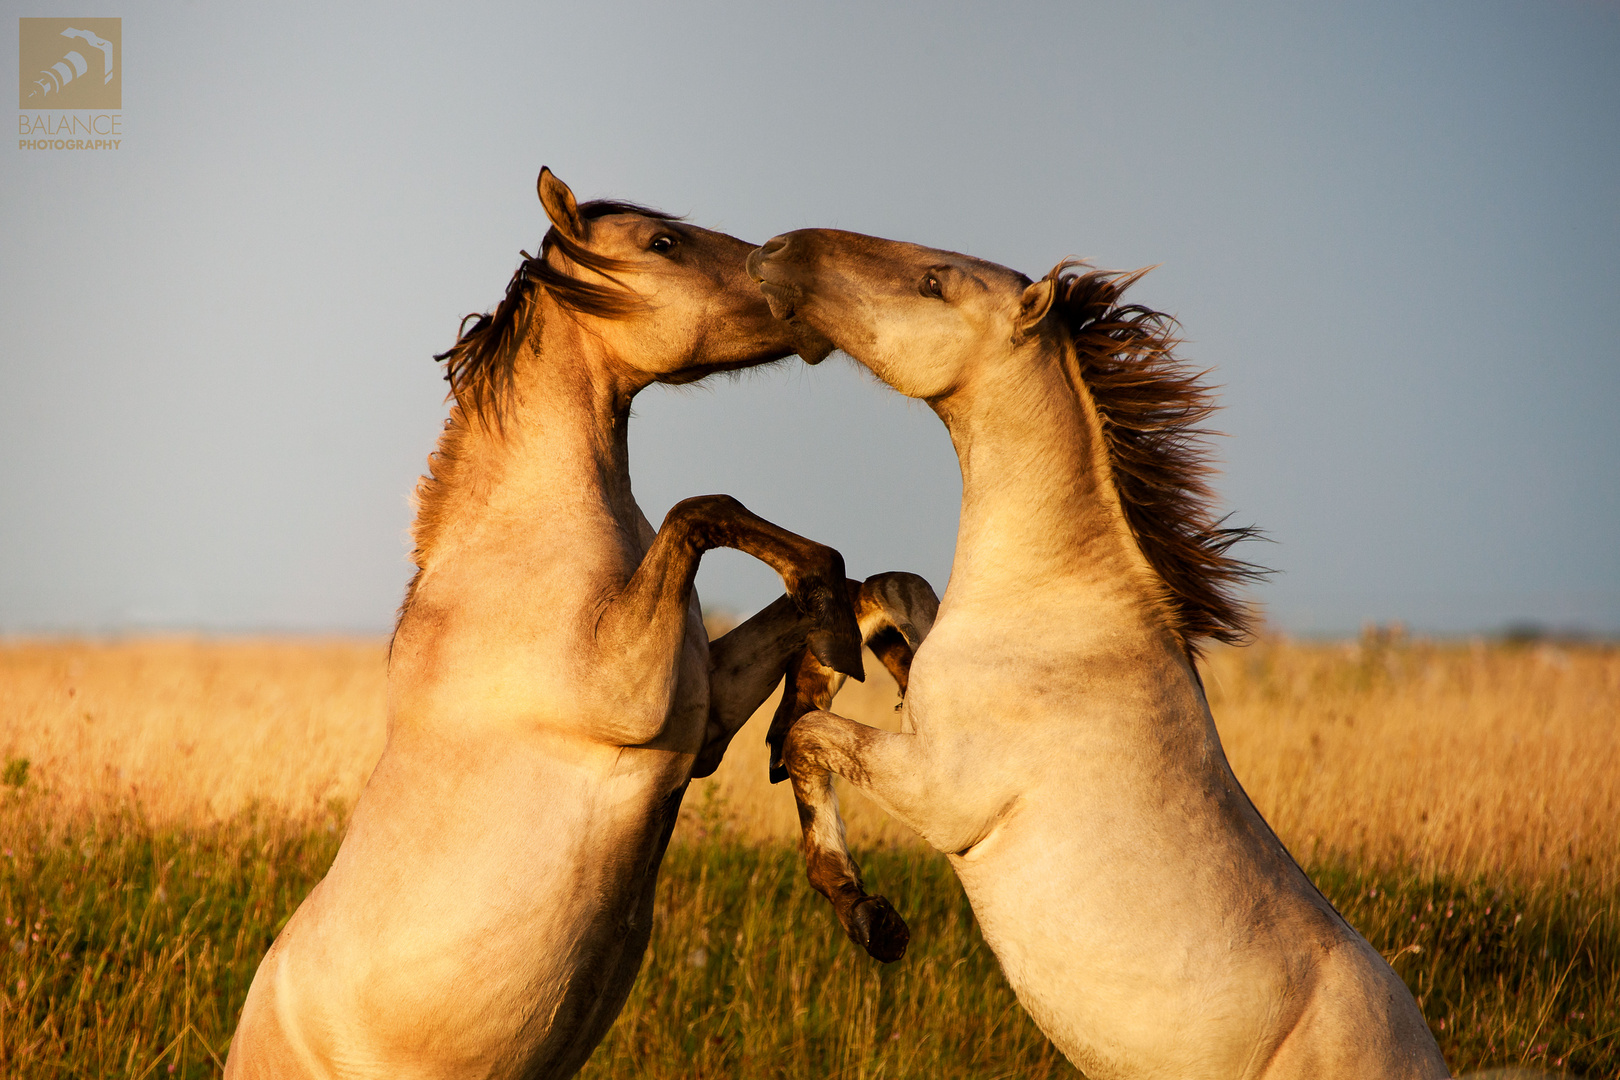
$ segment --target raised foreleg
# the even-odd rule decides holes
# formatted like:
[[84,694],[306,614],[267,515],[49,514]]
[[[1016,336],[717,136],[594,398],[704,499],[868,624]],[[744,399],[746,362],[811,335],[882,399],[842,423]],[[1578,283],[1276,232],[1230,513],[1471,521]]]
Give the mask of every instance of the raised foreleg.
[[865,644],[884,665],[896,682],[903,700],[908,688],[910,667],[915,652],[929,632],[937,616],[940,601],[929,583],[918,575],[897,571],[874,575],[864,582],[855,600],[856,614]]
[[[709,645],[710,702],[705,742],[693,766],[694,779],[711,775],[718,766],[730,741],[782,680],[785,670],[791,683],[801,655],[808,655],[805,639],[812,626],[793,597],[784,595]],[[858,600],[861,583],[848,579],[845,588],[853,606]],[[816,668],[843,682],[844,676],[817,663]]]
[[[931,629],[940,603],[930,584],[919,575],[895,571],[871,576],[856,589],[853,600],[863,641],[895,679],[903,701],[909,685],[909,670],[915,651]],[[802,652],[789,663],[785,691],[766,737],[771,750],[770,779],[773,785],[789,777],[781,758],[786,734],[799,717],[813,710],[827,710],[844,681],[842,675],[817,661],[809,652]]]
[[[796,657],[768,737],[772,750],[772,782],[791,777],[802,829],[802,844],[810,884],[829,899],[845,932],[879,961],[891,962],[903,956],[910,936],[904,922],[885,897],[866,895],[859,871],[850,853],[830,774],[838,773],[868,792],[893,814],[897,805],[913,804],[920,789],[915,736],[881,731],[826,712],[843,679],[805,651]],[[925,580],[913,574],[891,573],[874,576],[863,583],[855,605],[864,639],[895,679],[903,697],[908,687],[911,661],[937,616],[938,598]]]
[[[788,779],[781,761],[782,742],[793,721],[808,711],[829,708],[846,675],[818,662],[803,643],[812,627],[791,597],[783,596],[710,645],[710,715],[703,748],[694,766],[693,778],[708,776],[717,768],[730,741],[786,674],[787,685],[767,737],[771,750],[771,783]],[[925,635],[937,612],[938,599],[924,578],[904,572],[890,572],[846,584],[864,642],[895,679],[904,698],[913,651]]]
[[730,496],[714,495],[687,499],[673,507],[630,580],[617,595],[606,598],[598,609],[594,629],[596,669],[611,665],[612,670],[593,680],[602,696],[600,715],[617,717],[607,737],[627,746],[650,741],[661,731],[673,698],[677,665],[696,571],[702,554],[716,547],[731,547],[759,558],[778,572],[803,621],[806,646],[828,667],[861,677],[860,630],[850,603],[842,557],[833,549],[803,538],[757,517]]
[[845,830],[831,781],[833,773],[846,777],[890,811],[915,801],[922,788],[918,769],[917,735],[883,731],[822,710],[803,715],[787,734],[782,760],[792,781],[802,832],[802,847],[810,884],[830,901],[844,932],[878,961],[893,962],[904,956],[910,934],[903,920],[884,896],[866,894],[859,870],[848,849]]

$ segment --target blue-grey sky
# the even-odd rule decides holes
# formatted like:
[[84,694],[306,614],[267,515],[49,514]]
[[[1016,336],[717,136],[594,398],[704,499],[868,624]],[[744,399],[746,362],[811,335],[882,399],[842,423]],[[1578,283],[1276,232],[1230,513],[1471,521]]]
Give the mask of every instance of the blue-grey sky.
[[[445,412],[433,354],[451,343],[460,315],[494,305],[519,256],[545,229],[533,181],[547,163],[583,197],[628,196],[755,241],[801,226],[836,226],[970,252],[1036,275],[1072,254],[1115,269],[1157,264],[1136,297],[1181,318],[1189,356],[1222,385],[1223,506],[1273,538],[1248,554],[1281,571],[1255,592],[1274,625],[1295,632],[1351,632],[1366,620],[1403,620],[1419,631],[1468,633],[1519,620],[1620,631],[1620,8],[1611,3],[1101,4],[814,3],[342,5],[294,2],[270,6],[152,3],[95,12],[123,17],[123,145],[114,152],[0,150],[0,631],[386,630],[407,580],[408,497]],[[840,547],[853,574],[911,567],[944,586],[954,541],[960,475],[940,422],[840,358],[642,395],[631,431],[636,494],[654,523],[679,497],[724,490],[778,523]],[[729,552],[710,556],[698,582],[709,607],[753,608],[779,591],[769,570]],[[81,15],[78,5],[40,2],[0,19],[0,55],[16,63],[17,16]]]

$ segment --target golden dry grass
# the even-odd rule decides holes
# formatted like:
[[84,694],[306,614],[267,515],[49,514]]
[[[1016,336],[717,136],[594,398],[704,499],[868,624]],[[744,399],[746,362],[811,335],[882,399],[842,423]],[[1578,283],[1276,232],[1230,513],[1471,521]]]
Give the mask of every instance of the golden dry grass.
[[[1233,767],[1257,804],[1296,854],[1334,853],[1459,875],[1506,872],[1529,880],[1571,869],[1602,882],[1620,882],[1620,650],[1609,646],[1441,644],[1370,635],[1355,643],[1307,644],[1272,638],[1244,649],[1216,648],[1204,667],[1210,698]],[[157,821],[217,820],[255,804],[294,815],[355,799],[383,744],[385,646],[375,641],[223,641],[147,639],[118,642],[16,642],[0,644],[0,755],[31,760],[31,776],[70,809],[89,811],[134,800]],[[739,734],[719,772],[687,795],[690,807],[719,794],[738,831],[747,839],[794,839],[798,828],[789,790],[767,784],[764,736],[775,698]],[[867,683],[847,683],[835,707],[864,722],[894,726],[895,685],[869,656]],[[915,843],[915,837],[853,791],[841,795],[853,843]]]
[[375,641],[308,640],[232,641],[152,638],[117,642],[13,642],[0,644],[0,754],[31,760],[29,774],[70,812],[96,813],[133,802],[154,822],[221,820],[255,804],[297,817],[334,799],[352,804],[383,747],[385,708],[385,646]]
[[[167,640],[0,644],[0,942],[0,1073],[19,1076],[215,1075],[249,979],[277,929],[330,863],[346,812],[382,747],[385,649],[380,642]],[[1569,1068],[1592,1078],[1620,1073],[1619,893],[1620,648],[1410,643],[1376,635],[1349,645],[1265,641],[1246,650],[1215,650],[1204,673],[1234,768],[1321,888],[1407,979],[1455,1070],[1510,1063]],[[660,883],[653,947],[629,1004],[587,1070],[589,1076],[961,1077],[1074,1075],[1011,998],[947,865],[853,792],[844,796],[852,840],[872,882],[899,902],[916,935],[905,963],[882,969],[841,938],[824,903],[804,885],[789,791],[765,783],[765,705],[714,778],[696,784]],[[865,721],[893,725],[894,688],[874,662],[868,684],[847,686],[836,707]]]
[[1358,643],[1309,645],[1276,641],[1214,652],[1204,672],[1211,702],[1233,768],[1265,815],[1297,856],[1308,858],[1316,851],[1458,877],[1506,874],[1525,882],[1572,871],[1598,885],[1620,885],[1620,650],[1611,646],[1439,644],[1368,634]]

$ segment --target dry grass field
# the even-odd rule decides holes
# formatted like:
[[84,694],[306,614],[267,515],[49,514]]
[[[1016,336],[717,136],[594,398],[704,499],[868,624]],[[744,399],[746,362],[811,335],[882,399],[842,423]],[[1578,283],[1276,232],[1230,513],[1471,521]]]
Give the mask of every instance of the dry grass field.
[[[1242,649],[1216,648],[1203,666],[1209,694],[1233,769],[1288,845],[1303,858],[1322,851],[1459,875],[1506,872],[1531,880],[1575,869],[1611,886],[1620,874],[1620,650],[1597,646],[1436,644],[1369,634],[1357,643],[1303,644],[1271,639]],[[0,755],[30,761],[29,775],[67,811],[94,814],[132,799],[155,822],[222,820],[254,806],[294,816],[354,801],[383,745],[385,704],[384,645],[371,641],[161,641],[24,643],[0,647]],[[775,699],[741,732],[717,775],[694,786],[687,806],[722,798],[732,826],[747,840],[797,840],[797,822],[790,793],[766,780],[764,733]],[[870,656],[866,683],[846,683],[836,708],[867,723],[893,728],[897,690]],[[853,792],[842,796],[852,838],[857,843],[916,843],[916,837]]]
[[[384,644],[373,641],[224,641],[153,640],[0,643],[0,913],[0,1073],[15,1076],[213,1075],[258,955],[335,852],[344,817],[383,745]],[[1620,648],[1593,645],[1432,643],[1373,633],[1354,643],[1308,644],[1279,640],[1212,652],[1203,670],[1232,766],[1264,813],[1325,891],[1413,985],[1455,1069],[1521,1062],[1607,1077],[1620,1071]],[[695,784],[665,871],[653,948],[629,1007],[585,1073],[590,1076],[1074,1076],[1018,1008],[982,944],[947,866],[853,791],[842,796],[853,842],[875,885],[893,898],[914,926],[914,950],[902,964],[880,969],[844,942],[795,861],[796,822],[789,791],[765,782],[766,704],[712,779]],[[868,683],[846,686],[837,708],[872,724],[893,724],[894,686],[872,661]]]
[[0,754],[30,760],[29,774],[69,813],[100,814],[133,800],[155,822],[216,821],[256,805],[294,816],[322,807],[329,799],[352,804],[383,747],[385,711],[385,645],[376,641],[205,641],[177,638],[108,643],[72,642],[21,643],[0,647]]

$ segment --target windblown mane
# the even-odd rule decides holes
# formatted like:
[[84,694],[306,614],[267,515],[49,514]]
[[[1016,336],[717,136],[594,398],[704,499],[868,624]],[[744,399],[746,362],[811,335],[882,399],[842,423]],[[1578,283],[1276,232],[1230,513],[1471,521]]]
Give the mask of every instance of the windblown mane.
[[[412,528],[412,561],[417,566],[396,619],[396,628],[412,605],[424,564],[437,539],[445,518],[447,501],[458,487],[463,445],[472,423],[501,430],[522,336],[532,333],[537,290],[544,287],[565,308],[605,318],[618,319],[641,308],[641,298],[628,288],[588,282],[569,276],[546,263],[553,246],[576,265],[588,268],[619,284],[613,275],[627,267],[622,261],[599,255],[551,227],[545,235],[538,256],[524,255],[494,313],[466,315],[454,347],[434,358],[444,362],[453,404],[436,448],[429,458],[429,472],[418,481],[415,496],[417,512]],[[632,213],[659,220],[678,220],[675,216],[625,201],[597,200],[578,205],[580,219],[588,221],[611,214]]]
[[[519,339],[530,325],[536,285],[546,288],[563,307],[605,318],[618,319],[640,308],[641,300],[632,290],[575,279],[549,265],[546,257],[554,247],[578,266],[588,268],[619,284],[613,274],[628,267],[622,261],[599,255],[551,227],[545,235],[537,257],[521,251],[523,257],[494,312],[465,316],[455,346],[434,358],[446,363],[445,378],[464,417],[500,428],[512,380]],[[587,221],[613,214],[630,213],[658,220],[676,220],[674,216],[636,204],[612,200],[595,200],[578,205],[580,219]]]
[[1213,433],[1198,427],[1216,409],[1201,372],[1191,371],[1175,354],[1174,319],[1140,305],[1119,303],[1122,294],[1147,271],[1123,273],[1092,270],[1081,263],[1063,262],[1046,275],[1057,285],[1051,316],[1065,331],[1064,355],[1071,379],[1088,391],[1100,416],[1113,479],[1126,519],[1144,556],[1163,582],[1177,632],[1192,657],[1198,655],[1198,640],[1207,637],[1232,644],[1245,640],[1251,632],[1251,613],[1234,593],[1237,587],[1269,572],[1228,554],[1233,544],[1260,536],[1254,527],[1229,528],[1215,514],[1207,478],[1212,470],[1203,438]]

